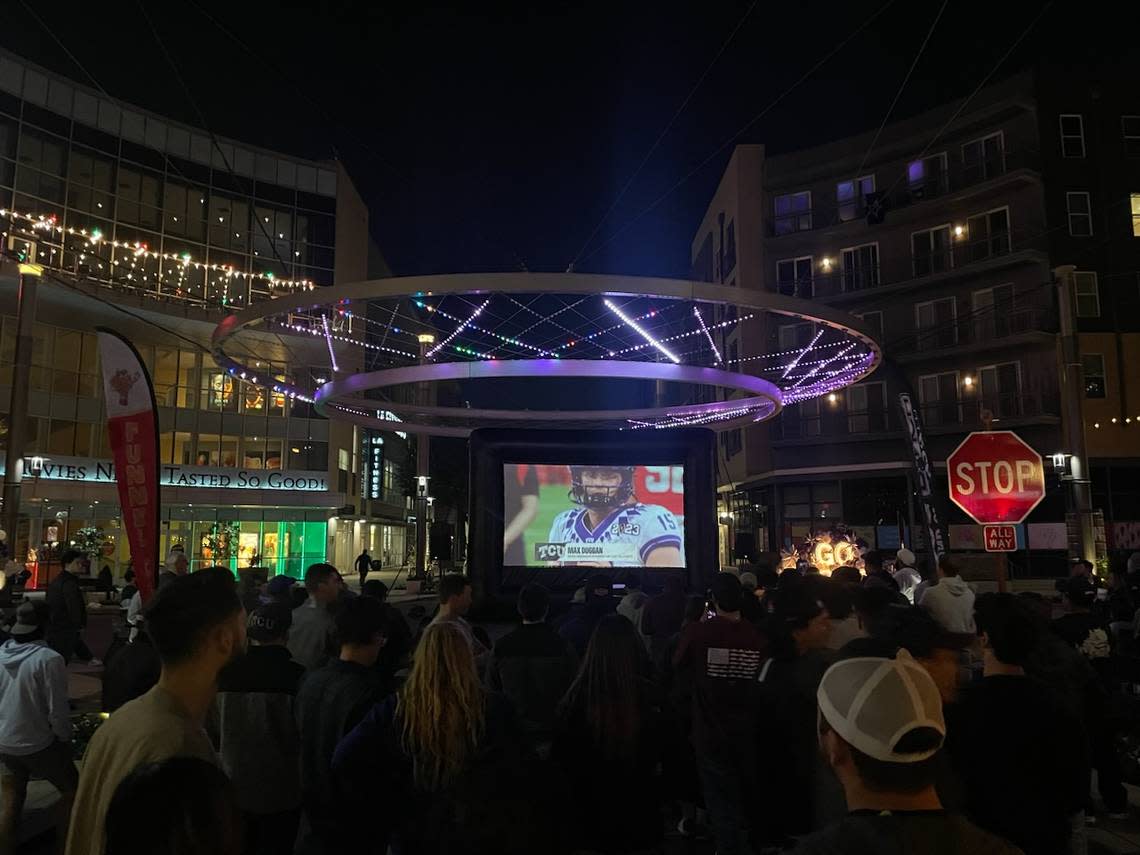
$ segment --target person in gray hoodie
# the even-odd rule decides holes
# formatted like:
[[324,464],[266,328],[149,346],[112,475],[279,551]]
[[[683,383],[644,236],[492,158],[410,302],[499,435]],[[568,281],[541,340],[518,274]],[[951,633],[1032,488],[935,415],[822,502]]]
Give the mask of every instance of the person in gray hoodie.
[[19,841],[18,828],[30,777],[48,780],[61,793],[59,849],[63,842],[78,781],[78,773],[72,760],[67,674],[63,656],[48,647],[43,641],[45,617],[32,602],[25,602],[17,610],[16,622],[9,630],[11,638],[0,647],[0,855],[12,855]]
[[921,607],[927,610],[946,631],[954,633],[976,633],[974,614],[975,595],[969,586],[959,575],[959,569],[954,559],[948,555],[941,555],[938,565],[938,583],[927,589],[921,601]]

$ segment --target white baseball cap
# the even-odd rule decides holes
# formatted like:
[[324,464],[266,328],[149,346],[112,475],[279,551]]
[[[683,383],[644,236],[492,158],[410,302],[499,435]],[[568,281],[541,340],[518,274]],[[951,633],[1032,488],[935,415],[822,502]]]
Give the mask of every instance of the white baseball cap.
[[896,559],[903,565],[913,567],[916,561],[916,556],[912,551],[905,547],[903,547],[896,552]]
[[[817,692],[819,714],[839,736],[857,750],[876,760],[895,763],[915,763],[931,757],[940,749],[946,733],[940,694],[932,678],[904,649],[893,659],[862,657],[843,660],[833,665],[825,672]],[[900,752],[895,748],[906,735],[919,728],[932,728],[942,737],[934,748],[916,753]]]

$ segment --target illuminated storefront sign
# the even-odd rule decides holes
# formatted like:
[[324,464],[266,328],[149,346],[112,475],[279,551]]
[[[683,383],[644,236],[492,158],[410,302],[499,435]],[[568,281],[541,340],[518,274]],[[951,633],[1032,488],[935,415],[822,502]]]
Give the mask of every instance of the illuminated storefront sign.
[[[161,486],[222,489],[248,489],[282,491],[321,492],[329,490],[326,472],[264,469],[243,469],[162,464],[160,468],[159,477]],[[60,456],[42,458],[37,478],[47,480],[115,484],[115,471],[113,462],[109,460]],[[0,474],[4,463],[0,460]]]

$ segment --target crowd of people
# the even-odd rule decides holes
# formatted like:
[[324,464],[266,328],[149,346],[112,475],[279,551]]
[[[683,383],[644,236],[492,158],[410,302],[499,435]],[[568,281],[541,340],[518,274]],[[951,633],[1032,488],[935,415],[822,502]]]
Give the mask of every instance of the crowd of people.
[[46,778],[61,792],[67,855],[298,853],[650,853],[659,851],[667,834],[711,839],[717,853],[1017,853],[1059,855],[1079,850],[1086,823],[1096,818],[1090,770],[1094,768],[1105,813],[1125,816],[1127,803],[1113,746],[1112,692],[1127,585],[1106,597],[1084,564],[1059,586],[1066,606],[1060,618],[1043,596],[991,593],[976,596],[947,556],[930,585],[911,575],[913,555],[899,553],[892,573],[879,553],[865,555],[866,570],[822,575],[809,566],[774,572],[719,573],[701,595],[686,594],[681,575],[663,574],[661,590],[645,590],[639,574],[589,576],[566,612],[553,617],[550,592],[534,583],[517,592],[518,625],[496,640],[469,619],[473,586],[460,574],[440,579],[437,611],[412,628],[375,579],[350,593],[333,565],[312,564],[300,586],[281,576],[259,590],[246,590],[221,566],[190,572],[174,559],[149,602],[131,615],[138,634],[107,663],[104,702],[111,714],[90,740],[77,775],[72,758],[66,668],[77,636],[51,636],[52,612],[25,601],[0,653],[0,855],[11,854],[28,779]]

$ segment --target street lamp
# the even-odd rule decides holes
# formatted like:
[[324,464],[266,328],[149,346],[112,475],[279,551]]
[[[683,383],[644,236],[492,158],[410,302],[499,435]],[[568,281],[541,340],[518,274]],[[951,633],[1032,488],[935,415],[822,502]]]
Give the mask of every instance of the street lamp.
[[1060,475],[1065,473],[1067,454],[1063,452],[1056,452],[1051,455],[1054,468]]

